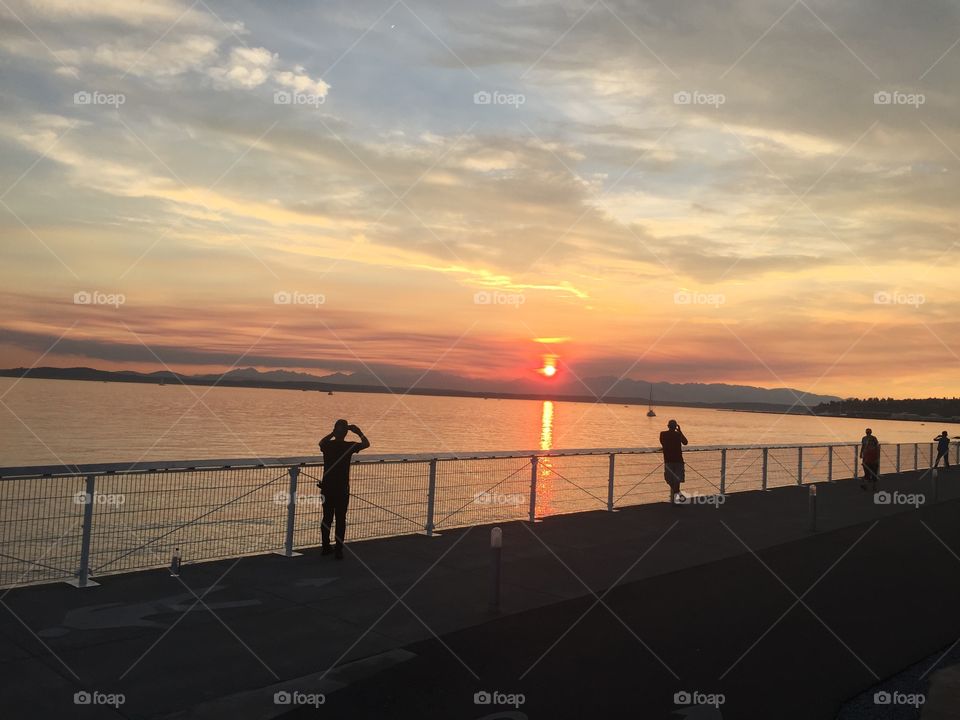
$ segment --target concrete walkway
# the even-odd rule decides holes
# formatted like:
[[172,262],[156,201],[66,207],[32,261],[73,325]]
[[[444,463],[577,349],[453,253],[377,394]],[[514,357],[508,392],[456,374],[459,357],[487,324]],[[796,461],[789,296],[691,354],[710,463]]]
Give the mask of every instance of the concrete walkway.
[[[357,543],[341,563],[310,549],[300,558],[267,556],[187,566],[179,580],[160,570],[100,578],[103,586],[82,591],[61,584],[17,589],[3,595],[0,634],[4,717],[193,717],[270,718],[289,712],[361,717],[576,717],[575,705],[614,716],[669,717],[676,692],[725,693],[727,701],[714,716],[708,708],[686,708],[686,717],[833,717],[840,703],[960,637],[960,557],[960,477],[941,476],[938,505],[878,505],[852,481],[819,486],[819,533],[808,530],[808,489],[795,487],[730,495],[722,506],[645,506],[504,525],[503,613],[491,615],[488,601],[489,527]],[[909,472],[880,482],[906,495],[930,494],[929,476]],[[473,704],[474,694],[486,691],[527,695],[520,709]],[[74,705],[76,692],[88,692],[95,703],[124,703]],[[297,709],[274,700],[319,704]]]

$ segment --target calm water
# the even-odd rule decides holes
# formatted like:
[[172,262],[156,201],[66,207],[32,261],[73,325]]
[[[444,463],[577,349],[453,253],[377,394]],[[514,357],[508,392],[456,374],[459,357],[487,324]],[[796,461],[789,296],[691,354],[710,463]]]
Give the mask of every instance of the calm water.
[[147,460],[295,456],[316,454],[318,440],[340,416],[363,428],[373,443],[371,453],[448,452],[606,447],[649,447],[657,444],[657,435],[670,417],[678,419],[693,445],[858,441],[868,423],[882,442],[928,441],[943,428],[960,435],[960,425],[837,418],[820,418],[658,406],[658,418],[646,418],[646,407],[588,403],[407,396],[338,392],[333,395],[312,391],[182,386],[0,378],[0,395],[9,409],[0,407],[0,466]]

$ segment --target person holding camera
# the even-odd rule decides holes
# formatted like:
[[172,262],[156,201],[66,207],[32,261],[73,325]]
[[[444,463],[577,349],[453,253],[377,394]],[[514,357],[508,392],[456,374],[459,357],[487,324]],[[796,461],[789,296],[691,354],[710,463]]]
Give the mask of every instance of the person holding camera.
[[[330,433],[319,441],[319,446],[323,455],[323,471],[322,478],[318,485],[322,494],[322,519],[321,523],[322,555],[331,554],[330,534],[331,526],[335,521],[335,558],[342,561],[347,509],[349,502],[349,475],[352,455],[369,447],[371,443],[357,426],[350,424],[344,419],[338,419]],[[360,442],[345,440],[348,431],[353,432],[360,438]]]
[[682,451],[682,446],[687,445],[688,441],[676,420],[670,419],[667,425],[668,429],[660,433],[660,443],[662,447],[665,480],[670,487],[670,505],[676,504],[678,499],[681,503],[687,499],[681,492],[680,486],[685,480],[685,466]]

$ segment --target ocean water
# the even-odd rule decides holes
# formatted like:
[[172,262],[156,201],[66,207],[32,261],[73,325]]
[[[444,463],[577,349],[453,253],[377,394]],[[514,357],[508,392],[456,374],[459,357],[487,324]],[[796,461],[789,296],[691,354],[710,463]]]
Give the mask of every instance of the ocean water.
[[658,435],[670,417],[678,420],[692,445],[858,442],[868,425],[883,443],[928,441],[943,429],[960,436],[960,424],[817,417],[659,406],[656,418],[646,418],[646,406],[560,401],[508,400],[337,392],[236,388],[0,378],[0,454],[0,466],[220,458],[263,458],[317,455],[317,442],[340,416],[361,427],[373,443],[367,454],[606,448],[658,446]]

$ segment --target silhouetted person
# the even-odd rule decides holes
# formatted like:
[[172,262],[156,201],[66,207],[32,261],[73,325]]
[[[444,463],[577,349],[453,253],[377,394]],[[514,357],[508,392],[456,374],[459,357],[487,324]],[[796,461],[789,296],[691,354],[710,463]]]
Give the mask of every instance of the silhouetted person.
[[661,432],[659,437],[662,448],[665,480],[670,487],[670,505],[676,504],[678,494],[681,500],[687,499],[681,494],[680,486],[685,480],[685,466],[681,447],[688,444],[688,440],[683,434],[676,420],[670,419],[667,425],[668,430]]
[[864,436],[861,441],[860,456],[864,473],[861,488],[867,489],[867,483],[870,483],[872,491],[876,491],[879,471],[880,453],[880,445],[878,439],[872,433],[872,429],[866,428]]
[[[369,441],[357,426],[348,424],[345,419],[338,419],[331,433],[320,440],[319,444],[323,457],[323,470],[322,479],[318,484],[323,497],[321,530],[322,546],[321,555],[327,555],[331,553],[330,536],[331,526],[335,520],[336,559],[342,559],[346,520],[346,514],[349,501],[349,476],[351,459],[353,454],[369,447]],[[361,442],[348,441],[344,438],[349,430],[360,436]]]
[[941,457],[944,461],[944,467],[948,470],[950,466],[949,459],[950,437],[945,429],[942,433],[934,438],[937,443],[937,456],[935,461],[933,467],[938,467]]

